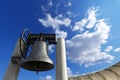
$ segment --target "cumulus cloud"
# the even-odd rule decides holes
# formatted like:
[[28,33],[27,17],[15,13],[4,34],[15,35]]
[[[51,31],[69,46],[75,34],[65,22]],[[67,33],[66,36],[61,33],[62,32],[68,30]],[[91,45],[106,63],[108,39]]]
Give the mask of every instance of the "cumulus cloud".
[[48,75],[44,77],[40,77],[39,80],[53,80],[52,76]]
[[116,48],[115,50],[114,48],[114,52],[120,52],[120,48]]
[[55,31],[55,32],[57,35],[57,37],[62,37],[66,38],[67,34],[67,32],[63,31],[60,30],[61,25],[62,26],[66,27],[70,26],[71,22],[71,19],[67,18],[62,16],[61,14],[56,16],[56,17],[53,18],[50,14],[46,14],[46,18],[42,19],[38,18],[38,21],[45,27],[52,27]]
[[113,48],[112,46],[108,46],[105,50],[106,52],[110,52]]
[[84,28],[89,28],[87,29],[92,28],[93,28],[96,23],[97,19],[96,18],[96,13],[98,9],[97,9],[93,7],[89,9],[87,13],[89,15],[86,15],[86,17],[80,21],[76,22],[75,23],[75,27],[74,25],[72,31],[80,30],[78,31],[82,32],[86,29]]
[[[104,19],[97,20],[96,15],[96,9],[92,8],[91,7],[88,11],[88,17],[85,17],[82,21],[76,22],[75,26],[73,28],[74,32],[76,30],[81,31],[86,30],[83,28],[89,28],[87,29],[93,28],[93,31],[92,32],[88,30],[81,34],[77,34],[69,40],[66,41],[67,50],[67,54],[68,58],[72,63],[76,63],[80,65],[84,65],[85,67],[89,67],[89,66],[97,64],[103,62],[108,62],[108,63],[115,58],[106,52],[102,51],[101,50],[101,45],[105,44],[106,43],[108,38],[109,38],[110,27],[111,26],[107,24]],[[93,21],[90,21],[91,20]]]
[[86,26],[86,28],[93,28],[97,20],[96,17],[96,13],[98,9],[93,7],[89,9],[88,12],[87,22],[88,22]]
[[54,18],[49,14],[46,14],[46,18],[44,19],[37,18],[39,19],[37,20],[41,23],[42,23],[43,26],[48,27],[52,27],[53,29],[57,29],[61,26],[64,25],[62,26],[68,27],[70,25],[71,21],[71,19],[63,17],[62,15],[59,15]]
[[[109,37],[110,28],[111,26],[106,23],[105,20],[106,19],[97,19],[97,14],[98,8],[91,7],[87,12],[87,15],[82,19],[80,21],[76,21],[74,26],[71,29],[71,31],[78,31],[83,33],[79,33],[72,37],[71,39],[67,40],[66,41],[67,55],[67,59],[73,63],[76,63],[80,65],[85,65],[83,66],[88,67],[92,65],[98,64],[102,62],[106,62],[110,63],[114,58],[114,56],[112,56],[109,54],[108,53],[111,49],[112,51],[112,47],[110,47],[110,46],[105,49],[105,51],[102,51],[101,48],[102,45],[106,44]],[[58,37],[62,37],[66,38],[68,34],[67,31],[60,30],[63,28],[71,28],[69,27],[71,24],[71,19],[63,16],[64,15],[60,14],[54,17],[51,16],[51,14],[46,14],[46,17],[42,19],[40,18],[38,18],[38,21],[45,27],[50,27],[54,29],[56,34],[57,34],[57,39]],[[115,49],[114,51],[116,51]]]
[[75,22],[75,25],[72,30],[73,31],[79,30],[81,32],[85,31],[84,30],[85,24],[86,26],[87,20],[85,19],[80,20],[82,21]]

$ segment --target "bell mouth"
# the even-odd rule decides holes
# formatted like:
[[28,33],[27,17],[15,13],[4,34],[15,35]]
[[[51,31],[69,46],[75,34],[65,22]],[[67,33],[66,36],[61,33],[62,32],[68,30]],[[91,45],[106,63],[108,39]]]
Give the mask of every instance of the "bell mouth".
[[21,65],[22,68],[33,71],[46,71],[50,70],[54,68],[54,65],[51,63],[40,61],[26,61],[28,62],[23,62]]

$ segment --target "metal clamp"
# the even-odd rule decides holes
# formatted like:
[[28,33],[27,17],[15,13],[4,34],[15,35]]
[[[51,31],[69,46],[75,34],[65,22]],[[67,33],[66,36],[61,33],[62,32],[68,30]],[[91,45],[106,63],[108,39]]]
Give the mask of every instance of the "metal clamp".
[[15,56],[14,55],[11,59],[11,61],[13,64],[17,64],[20,63],[21,59],[21,57]]

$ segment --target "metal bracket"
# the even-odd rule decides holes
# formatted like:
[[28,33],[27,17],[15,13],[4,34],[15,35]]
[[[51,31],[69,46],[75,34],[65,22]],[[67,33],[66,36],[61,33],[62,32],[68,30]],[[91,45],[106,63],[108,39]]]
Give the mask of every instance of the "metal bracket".
[[56,44],[56,34],[47,34],[42,33],[38,34],[30,34],[28,37],[28,42],[27,40],[28,44],[31,44],[35,42],[36,41],[40,41],[41,40],[47,42],[49,44]]
[[11,59],[11,61],[13,64],[17,64],[21,61],[21,57],[17,56],[13,56]]

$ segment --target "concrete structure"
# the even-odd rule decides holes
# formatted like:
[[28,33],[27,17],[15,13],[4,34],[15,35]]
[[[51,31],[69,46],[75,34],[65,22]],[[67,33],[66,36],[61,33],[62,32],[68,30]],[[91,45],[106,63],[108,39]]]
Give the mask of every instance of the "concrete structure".
[[[8,69],[7,69],[3,80],[17,80],[18,75],[20,68],[21,56],[22,58],[20,48],[20,44],[21,46],[21,50],[24,51],[25,51],[25,46],[23,42],[23,40],[19,39],[18,40],[16,44],[16,46],[13,53],[12,58],[10,61],[9,66],[8,64]],[[21,40],[21,44],[20,42]]]
[[66,55],[65,42],[64,38],[59,38],[57,39],[57,43],[56,47],[57,45],[56,56],[56,80],[68,80],[67,73],[66,59]]
[[76,77],[69,77],[69,80],[120,80],[120,62],[106,69],[93,73],[89,74]]

